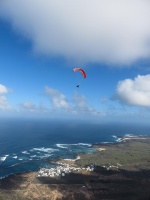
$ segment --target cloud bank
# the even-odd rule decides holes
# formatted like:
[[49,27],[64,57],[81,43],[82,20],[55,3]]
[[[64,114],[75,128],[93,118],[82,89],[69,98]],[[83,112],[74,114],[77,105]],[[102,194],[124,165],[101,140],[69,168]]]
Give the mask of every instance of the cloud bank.
[[0,5],[0,16],[5,19],[9,20],[13,25],[14,29],[32,41],[34,51],[45,55],[54,56],[62,56],[68,59],[75,60],[86,63],[91,62],[101,62],[121,64],[129,64],[139,59],[150,58],[150,0],[79,0],[34,0],[27,0],[23,1],[17,0],[1,0]]
[[129,105],[142,106],[150,106],[150,74],[143,76],[139,75],[135,78],[132,80],[133,79],[128,79],[121,81],[118,83],[116,91],[118,99],[122,102]]
[[58,90],[55,89],[47,86],[45,88],[45,93],[48,97],[51,103],[52,109],[57,109],[57,111],[62,110],[67,112],[71,114],[86,114],[84,113],[93,114],[97,114],[97,112],[94,108],[94,107],[88,104],[86,98],[82,95],[77,94],[79,93],[74,93],[73,98],[71,100],[67,99],[65,95]]
[[25,111],[33,113],[47,113],[49,111],[48,108],[45,107],[43,103],[40,103],[37,105],[29,101],[26,101],[20,104],[19,105],[19,110],[17,111]]

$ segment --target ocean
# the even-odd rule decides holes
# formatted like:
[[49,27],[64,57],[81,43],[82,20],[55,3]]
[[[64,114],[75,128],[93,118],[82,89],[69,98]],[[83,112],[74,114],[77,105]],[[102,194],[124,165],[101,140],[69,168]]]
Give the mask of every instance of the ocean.
[[121,142],[120,137],[127,135],[150,135],[150,125],[131,124],[117,123],[96,123],[83,121],[59,120],[48,120],[14,119],[1,119],[0,122],[0,178],[4,178],[11,174],[18,173],[33,171],[37,171],[40,167],[51,167],[55,165],[50,162],[56,160],[60,158],[71,159],[75,159],[78,154],[83,152],[86,153],[92,153],[96,150],[92,146],[92,144],[99,143]]

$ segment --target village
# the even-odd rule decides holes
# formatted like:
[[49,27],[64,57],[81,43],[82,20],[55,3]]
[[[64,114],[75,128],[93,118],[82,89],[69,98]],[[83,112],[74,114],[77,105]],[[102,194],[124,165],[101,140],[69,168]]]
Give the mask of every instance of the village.
[[58,163],[61,165],[56,167],[50,168],[42,168],[37,172],[36,177],[62,177],[66,175],[67,174],[77,172],[86,171],[90,171],[88,172],[94,171],[94,167],[93,166],[81,167],[83,168],[77,167],[69,166],[69,164],[63,163]]

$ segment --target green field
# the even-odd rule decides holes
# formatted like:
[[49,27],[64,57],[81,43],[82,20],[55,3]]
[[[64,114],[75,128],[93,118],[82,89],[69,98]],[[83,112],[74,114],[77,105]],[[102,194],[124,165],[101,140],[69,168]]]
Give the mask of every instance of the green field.
[[[76,164],[80,166],[85,166],[93,164],[97,166],[108,166],[106,167],[112,166],[109,168],[114,169],[112,168],[117,169],[135,170],[146,169],[150,169],[150,138],[148,137],[145,139],[134,139],[127,141],[119,143],[111,144],[102,144],[94,145],[95,149],[96,147],[97,149],[96,153],[90,154],[82,154],[80,155],[81,159],[76,161]],[[105,150],[100,151],[99,148],[105,148]]]

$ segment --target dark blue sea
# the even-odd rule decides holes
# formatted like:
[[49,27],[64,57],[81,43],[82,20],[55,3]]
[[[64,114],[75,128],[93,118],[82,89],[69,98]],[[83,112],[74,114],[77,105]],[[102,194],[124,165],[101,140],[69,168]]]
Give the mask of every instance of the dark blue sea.
[[48,120],[14,119],[1,119],[0,122],[0,178],[6,177],[11,174],[31,171],[35,171],[42,167],[51,167],[55,165],[50,162],[59,158],[75,159],[78,154],[82,152],[91,153],[96,149],[92,148],[92,144],[97,143],[116,142],[120,142],[120,137],[128,134],[137,135],[150,135],[150,125],[131,124],[115,123],[99,123],[80,121],[81,122],[68,120],[63,121],[61,120]]

